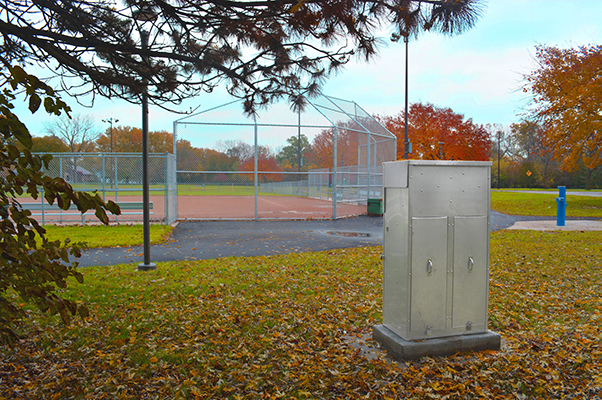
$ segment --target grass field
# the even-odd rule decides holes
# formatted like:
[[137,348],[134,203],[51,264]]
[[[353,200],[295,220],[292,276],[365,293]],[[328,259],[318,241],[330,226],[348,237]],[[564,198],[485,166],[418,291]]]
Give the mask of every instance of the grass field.
[[[239,185],[206,185],[178,184],[177,189],[179,196],[187,196],[253,196],[255,192],[254,185],[243,186]],[[105,188],[104,192],[105,196],[113,197],[116,193],[119,196],[142,196],[142,185],[124,185],[119,186],[118,190],[112,189],[108,184]],[[104,191],[97,186],[91,187],[90,185],[80,184],[74,184],[73,186],[76,190],[93,192],[93,190],[97,190],[102,195]],[[165,185],[155,185],[151,184],[149,187],[151,196],[155,194],[163,194],[165,190]],[[287,196],[282,194],[270,193],[260,191],[261,196]],[[18,197],[31,197],[25,194]]]
[[[143,225],[122,225],[105,226],[103,225],[85,226],[66,226],[48,225],[44,226],[47,232],[47,237],[51,240],[61,240],[63,243],[65,239],[70,238],[72,242],[86,242],[89,248],[114,247],[135,246],[143,244]],[[152,224],[150,227],[150,234],[151,244],[163,243],[169,236],[173,229],[171,226]]]
[[[92,316],[63,327],[57,317],[30,313],[22,328],[27,337],[13,346],[4,346],[0,352],[0,398],[98,399],[103,398],[224,399],[309,399],[494,398],[498,399],[537,398],[592,398],[601,397],[602,355],[599,344],[602,331],[600,244],[602,233],[502,231],[491,235],[490,328],[500,333],[505,341],[502,350],[463,354],[437,359],[427,358],[398,365],[381,356],[373,361],[365,358],[342,340],[346,336],[366,337],[374,324],[381,322],[382,272],[379,247],[251,258],[227,258],[195,262],[159,263],[157,271],[137,272],[129,265],[84,269],[85,285],[73,283],[62,294],[87,303]],[[369,339],[366,346],[377,346]]]
[[[238,196],[252,196],[256,193],[253,185],[248,186],[228,185],[196,185],[178,184],[178,195],[183,196]],[[269,193],[258,191],[263,196],[286,196],[282,194]]]
[[[547,194],[543,193],[513,192],[492,190],[491,195],[491,208],[496,211],[506,214],[513,215],[548,216],[556,216],[557,212],[557,206],[556,199],[558,196],[558,192]],[[578,196],[572,196],[568,195],[567,200],[566,217],[587,217],[602,218],[602,197]]]

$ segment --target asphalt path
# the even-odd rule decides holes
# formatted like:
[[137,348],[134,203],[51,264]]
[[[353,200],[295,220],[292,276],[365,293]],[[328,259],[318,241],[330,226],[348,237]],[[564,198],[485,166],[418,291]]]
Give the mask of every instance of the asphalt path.
[[[275,221],[210,221],[180,222],[173,231],[168,242],[151,246],[151,262],[212,259],[233,256],[259,256],[345,248],[381,245],[383,236],[383,217],[358,216],[356,217],[334,220]],[[78,260],[81,266],[113,265],[127,263],[133,263],[137,265],[143,261],[143,246],[130,247],[90,249]],[[517,221],[548,220],[555,220],[555,217],[537,217],[512,216],[491,211],[491,231],[509,228]]]

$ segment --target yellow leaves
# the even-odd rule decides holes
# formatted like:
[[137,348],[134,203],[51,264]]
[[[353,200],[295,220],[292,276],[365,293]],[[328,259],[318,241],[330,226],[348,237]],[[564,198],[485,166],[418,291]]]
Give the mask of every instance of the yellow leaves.
[[[30,398],[48,398],[68,387],[74,392],[63,392],[63,398],[222,398],[265,399],[282,397],[298,399],[321,398],[377,399],[428,398],[522,398],[586,397],[601,375],[599,342],[601,312],[599,301],[601,274],[598,257],[590,256],[600,241],[600,234],[575,234],[549,235],[499,232],[492,235],[491,245],[493,294],[490,301],[491,329],[500,332],[505,340],[501,351],[458,355],[436,359],[430,358],[398,364],[388,361],[373,341],[365,342],[382,356],[372,361],[365,358],[342,340],[343,336],[369,336],[371,325],[381,322],[381,280],[380,247],[269,257],[226,259],[195,263],[176,263],[162,267],[157,276],[124,275],[108,269],[86,270],[92,317],[59,335],[48,321],[37,321],[45,330],[12,349],[3,348],[0,354],[0,377],[18,393],[28,393]],[[6,394],[0,384],[0,397],[15,397],[14,393]],[[188,279],[202,283],[190,288]]]
[[575,169],[580,161],[584,161],[586,168],[593,170],[602,164],[602,135],[598,134],[602,129],[599,113],[601,107],[602,75],[602,45],[591,45],[578,48],[562,49],[552,47],[538,46],[536,57],[541,67],[528,77],[528,87],[533,93],[535,106],[532,113],[535,118],[543,121],[546,127],[545,136],[546,145],[554,149],[556,159],[561,161],[565,170],[570,171]]

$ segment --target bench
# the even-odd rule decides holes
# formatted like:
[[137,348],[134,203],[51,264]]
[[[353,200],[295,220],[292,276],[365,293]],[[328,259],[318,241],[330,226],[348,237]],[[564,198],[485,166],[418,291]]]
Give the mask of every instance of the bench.
[[[79,211],[74,208],[70,208],[69,210],[62,210],[56,202],[52,205],[45,203],[39,203],[20,203],[23,209],[26,209],[32,211],[55,211],[72,212]],[[121,210],[143,210],[143,202],[118,202],[117,204],[119,205]],[[149,202],[149,209],[152,210],[153,208],[153,202]],[[121,214],[127,214],[126,212]]]
[[[61,214],[62,215],[75,215],[80,213],[78,209],[72,205],[70,209],[66,210],[61,209],[56,202],[51,205],[47,203],[37,202],[33,203],[20,203],[22,208],[32,211],[32,216],[42,216],[44,220],[44,214],[53,215]],[[117,202],[122,212],[121,215],[130,215],[141,214],[143,207],[143,202],[133,202]],[[149,202],[149,210],[153,210],[153,202]],[[81,212],[82,224],[84,224],[84,213]],[[128,210],[133,211],[138,211],[136,212],[123,212]],[[94,212],[94,210],[90,210],[87,212]],[[153,215],[153,212],[149,213]]]

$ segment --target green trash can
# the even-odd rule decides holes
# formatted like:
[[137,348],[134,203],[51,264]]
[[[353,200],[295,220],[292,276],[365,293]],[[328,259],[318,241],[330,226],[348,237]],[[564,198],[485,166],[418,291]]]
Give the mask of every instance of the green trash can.
[[383,214],[383,204],[382,199],[374,198],[367,200],[367,214],[370,216],[382,216]]

